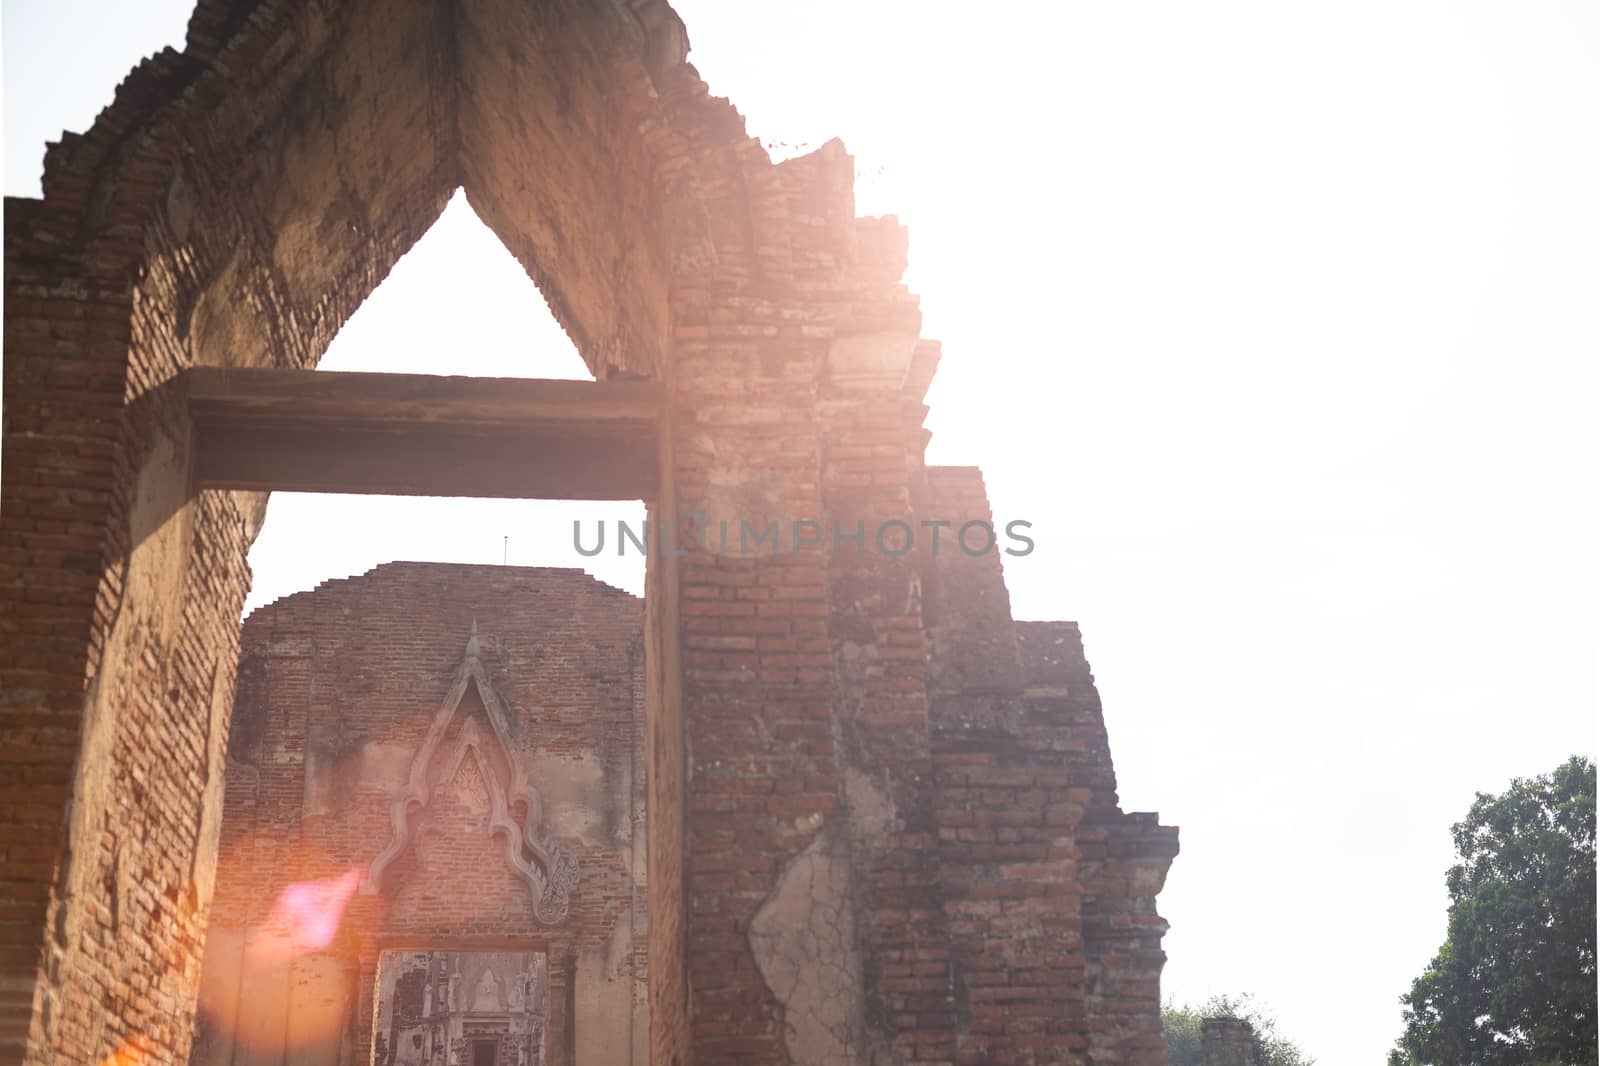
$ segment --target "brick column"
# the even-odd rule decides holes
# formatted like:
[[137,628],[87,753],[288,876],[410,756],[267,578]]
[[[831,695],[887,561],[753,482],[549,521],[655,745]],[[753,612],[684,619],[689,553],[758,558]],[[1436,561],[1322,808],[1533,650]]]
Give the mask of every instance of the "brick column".
[[[929,536],[912,507],[911,468],[922,447],[921,430],[906,427],[908,375],[918,343],[915,305],[888,306],[887,313],[904,328],[839,333],[832,341],[821,392],[822,472],[825,525],[830,544],[828,622],[835,683],[834,703],[848,811],[849,847],[861,956],[863,1035],[868,1046],[892,1042],[902,1062],[947,1061],[951,1042],[948,950],[939,890],[931,782],[925,643],[917,543]],[[911,402],[920,403],[921,389],[913,382]]]
[[[244,556],[255,518],[240,496],[190,493],[191,432],[175,374],[189,358],[151,292],[163,282],[154,271],[142,274],[140,296],[128,281],[155,257],[141,227],[85,243],[69,208],[15,200],[7,203],[4,467],[0,477],[0,727],[5,731],[10,792],[0,791],[0,896],[17,904],[0,921],[0,1058],[97,1062],[120,1050],[158,1061],[187,1058],[222,805],[222,771],[238,639],[238,616],[249,582]],[[122,192],[135,197],[148,187],[131,181]]]
[[49,1040],[39,1018],[59,984],[62,946],[47,932],[62,925],[56,917],[74,856],[69,854],[68,810],[82,739],[95,725],[85,717],[86,690],[97,670],[107,627],[120,595],[121,568],[106,567],[111,545],[128,337],[126,287],[91,283],[75,265],[54,260],[45,241],[26,239],[46,218],[42,203],[8,198],[5,204],[4,442],[0,460],[0,734],[4,734],[4,784],[0,784],[0,896],[6,907],[0,922],[0,1060],[20,1059],[31,1042],[42,1048]]
[[778,894],[780,875],[840,808],[827,643],[827,568],[821,548],[778,553],[766,534],[785,535],[786,518],[820,514],[815,399],[816,345],[799,336],[787,287],[721,282],[680,286],[673,296],[677,343],[669,381],[673,466],[668,496],[675,499],[676,589],[682,640],[681,694],[685,753],[683,871],[688,1022],[694,1066],[722,1063],[778,1063],[786,1060],[784,1013],[757,958],[753,934],[758,912]]

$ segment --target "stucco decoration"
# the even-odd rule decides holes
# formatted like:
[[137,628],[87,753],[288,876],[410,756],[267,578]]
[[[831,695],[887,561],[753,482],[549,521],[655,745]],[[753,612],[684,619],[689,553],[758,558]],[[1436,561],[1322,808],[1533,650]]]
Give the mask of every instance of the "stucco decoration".
[[[362,894],[378,894],[386,868],[406,850],[415,827],[415,814],[426,808],[440,788],[454,779],[464,760],[472,758],[489,791],[488,833],[503,837],[508,866],[530,886],[536,919],[544,925],[558,924],[566,918],[579,875],[575,854],[558,839],[542,835],[543,801],[513,756],[508,714],[481,660],[475,621],[465,653],[447,695],[412,760],[406,784],[395,793],[391,806],[392,835],[387,845],[371,864],[361,887]],[[467,717],[452,731],[470,685],[476,689],[490,728],[486,732],[475,715]],[[515,813],[519,801],[525,812],[519,821]]]

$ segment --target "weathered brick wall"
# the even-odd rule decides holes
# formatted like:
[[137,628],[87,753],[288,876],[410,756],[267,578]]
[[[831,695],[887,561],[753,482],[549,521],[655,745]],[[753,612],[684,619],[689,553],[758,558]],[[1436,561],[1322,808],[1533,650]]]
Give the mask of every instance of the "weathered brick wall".
[[1160,1066],[1167,1060],[1159,1015],[1159,976],[1166,957],[1159,946],[1168,924],[1157,913],[1155,900],[1178,849],[1177,828],[1160,825],[1154,813],[1124,813],[1118,805],[1115,777],[1103,714],[1076,622],[1018,622],[1016,626],[1031,703],[1049,717],[1063,755],[1062,764],[1082,813],[1073,833],[1086,967],[1085,1009],[1091,1062]]
[[[41,214],[36,203],[6,201],[4,447],[0,454],[0,585],[6,589],[6,609],[0,616],[0,710],[6,783],[0,793],[0,1048],[0,1059],[21,1054],[35,1010],[35,978],[46,957],[46,939],[83,724],[86,678],[99,662],[98,629],[103,627],[101,545],[116,486],[117,422],[123,391],[119,339],[127,328],[116,320],[117,293],[88,287],[40,241],[28,239]],[[90,353],[96,339],[112,352]],[[114,604],[117,591],[109,588],[103,597]]]
[[[957,1039],[954,1059],[968,1063],[1088,1062],[1083,940],[1074,834],[1086,798],[1066,766],[1069,738],[1054,708],[1038,702],[1026,688],[997,551],[969,556],[958,539],[966,523],[992,521],[980,476],[971,468],[930,468],[926,474],[929,512],[951,523],[948,537],[929,561],[931,710],[940,862],[950,939]],[[982,527],[971,527],[966,540],[974,549],[987,540]]]
[[[291,1052],[295,1062],[335,1064],[341,1043],[367,1061],[377,956],[385,946],[523,945],[544,951],[580,1006],[572,1038],[586,1061],[624,1063],[647,1046],[642,868],[645,780],[638,758],[644,725],[642,602],[574,570],[396,563],[264,606],[245,620],[207,969],[211,992],[200,1000],[208,1024],[193,1061],[211,1066],[258,1061],[291,1028],[260,1015],[286,1000],[269,986],[289,980],[302,1000],[320,984],[312,970],[332,972],[318,992],[341,999],[340,1016]],[[392,803],[448,696],[475,624],[477,655],[511,720],[510,759],[528,768],[543,811],[525,813],[574,852],[581,876],[566,918],[551,925],[537,919],[528,886],[507,866],[507,840],[486,830],[492,781],[470,760],[435,779],[439,792],[412,818],[405,849],[382,875],[379,892],[352,897],[333,943],[293,959],[298,978],[239,947],[259,940],[285,888],[367,870],[392,838]],[[482,699],[469,685],[450,728],[488,727]],[[494,738],[485,734],[486,759],[500,759]],[[492,766],[503,790],[510,766]]]
[[[950,537],[923,558],[928,607],[930,705],[940,856],[952,965],[958,1062],[1078,1062],[1156,1066],[1166,1061],[1159,1017],[1160,938],[1166,927],[1155,911],[1155,899],[1177,847],[1176,830],[1158,825],[1155,816],[1120,811],[1101,709],[1075,622],[1012,622],[998,550],[971,555],[958,539],[964,523],[995,525],[978,471],[970,468],[927,468],[918,496],[922,512],[949,522]],[[980,525],[968,539],[974,549],[987,538]]]

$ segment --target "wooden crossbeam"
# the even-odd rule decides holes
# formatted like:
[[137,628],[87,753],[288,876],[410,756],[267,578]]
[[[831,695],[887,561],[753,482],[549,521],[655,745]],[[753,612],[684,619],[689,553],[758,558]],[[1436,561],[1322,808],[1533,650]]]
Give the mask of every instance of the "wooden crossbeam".
[[583,499],[650,499],[655,495],[658,476],[659,386],[644,382],[599,382],[205,367],[187,372],[188,407],[196,430],[195,482],[198,488],[417,495]]

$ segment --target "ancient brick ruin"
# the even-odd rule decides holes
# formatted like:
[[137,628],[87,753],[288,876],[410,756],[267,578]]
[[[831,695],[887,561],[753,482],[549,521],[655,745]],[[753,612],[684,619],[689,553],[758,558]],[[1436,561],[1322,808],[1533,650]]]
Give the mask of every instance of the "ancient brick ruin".
[[[195,1024],[201,988],[229,984],[229,929],[241,961],[252,950],[233,863],[269,863],[273,837],[239,844],[224,813],[256,801],[299,828],[293,871],[326,871],[306,840],[339,852],[364,771],[339,771],[346,738],[328,718],[250,725],[261,657],[240,658],[248,552],[272,489],[646,500],[653,525],[644,605],[618,600],[639,629],[643,655],[588,695],[630,733],[630,791],[643,786],[645,869],[631,853],[531,810],[518,742],[516,655],[540,654],[513,619],[481,617],[475,654],[462,604],[435,603],[404,702],[357,701],[367,714],[406,712],[406,771],[434,790],[433,757],[471,722],[482,794],[507,799],[495,869],[505,924],[438,930],[460,915],[418,902],[411,932],[354,949],[376,914],[417,889],[403,867],[427,858],[407,815],[366,841],[393,858],[349,904],[331,962],[289,957],[284,1030],[347,1007],[319,981],[374,1006],[311,1062],[365,1063],[379,1030],[472,1064],[540,1028],[540,1056],[576,1060],[585,1048],[584,973],[614,973],[632,1058],[671,1063],[1163,1063],[1158,1009],[1163,923],[1154,909],[1177,833],[1118,807],[1106,733],[1075,625],[1012,622],[998,551],[953,549],[951,534],[992,517],[976,470],[925,466],[924,396],[939,355],[901,278],[907,237],[893,219],[854,217],[851,160],[839,144],[777,164],[688,64],[684,27],[663,0],[200,1],[185,43],[137,66],[90,130],[49,147],[41,199],[6,199],[4,440],[0,461],[0,697],[7,779],[0,796],[0,1059],[40,1063],[227,1061],[214,1032]],[[597,380],[559,383],[311,373],[331,338],[458,189],[537,282]],[[796,532],[784,551],[746,550],[713,534],[725,526]],[[630,914],[629,972],[610,933],[599,970],[594,938],[612,910]],[[262,762],[254,788],[234,773],[277,727],[287,768]],[[294,638],[268,653],[267,688],[293,684]],[[648,1001],[634,1004],[636,972],[647,972]],[[881,533],[916,531],[912,551]]]
[[1251,1023],[1229,1017],[1204,1019],[1202,1023],[1202,1058],[1205,1066],[1256,1066],[1257,1062]]
[[[384,1066],[462,1060],[466,1045],[493,1043],[490,1066],[570,1066],[574,1061],[645,1065],[648,1060],[644,621],[642,602],[576,571],[400,563],[281,600],[250,615],[244,626],[228,758],[218,867],[204,961],[195,1066],[245,1065],[291,1052],[295,1063],[368,1062]],[[272,922],[288,885],[335,884],[341,876],[360,877],[331,941],[286,945],[295,933]]]

